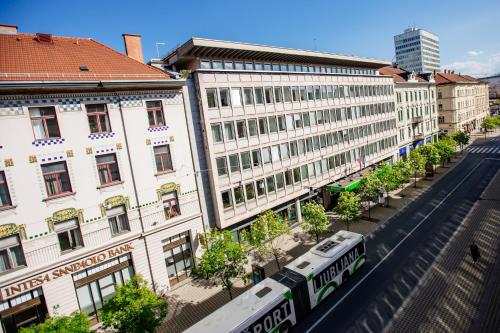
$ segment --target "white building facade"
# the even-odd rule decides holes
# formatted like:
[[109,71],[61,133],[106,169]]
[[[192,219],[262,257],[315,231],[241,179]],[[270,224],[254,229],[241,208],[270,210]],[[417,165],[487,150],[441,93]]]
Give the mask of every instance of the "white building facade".
[[322,53],[219,41],[192,39],[163,59],[166,65],[178,71],[190,70],[191,106],[194,123],[200,124],[200,129],[193,135],[199,138],[198,154],[204,157],[200,173],[208,185],[204,188],[211,191],[212,207],[215,226],[232,230],[236,236],[253,222],[258,214],[267,209],[273,209],[284,219],[292,223],[301,221],[301,203],[319,195],[328,208],[334,198],[321,188],[356,173],[375,163],[396,158],[397,136],[392,77],[378,75],[375,69],[388,63],[370,59],[340,56]]
[[[199,247],[197,234],[204,232],[186,121],[187,111],[183,100],[188,91],[182,81],[171,80],[162,73],[127,58],[110,49],[104,53],[114,61],[125,62],[123,70],[130,68],[144,74],[123,75],[124,80],[103,80],[104,74],[96,74],[101,80],[66,77],[65,81],[47,80],[0,81],[0,304],[1,332],[16,332],[20,327],[42,321],[47,315],[68,314],[80,310],[88,314],[94,322],[98,322],[98,311],[104,301],[113,295],[117,284],[122,284],[136,274],[141,274],[157,292],[166,289],[186,278],[194,265],[193,258]],[[79,40],[79,47],[102,48],[86,41]],[[65,49],[65,40],[54,37],[53,44]],[[25,39],[22,43],[30,44],[32,39]]]
[[439,39],[437,35],[422,29],[411,28],[407,29],[401,34],[394,36],[395,54],[396,62],[398,66],[406,70],[418,73],[428,73],[440,70],[440,58]]

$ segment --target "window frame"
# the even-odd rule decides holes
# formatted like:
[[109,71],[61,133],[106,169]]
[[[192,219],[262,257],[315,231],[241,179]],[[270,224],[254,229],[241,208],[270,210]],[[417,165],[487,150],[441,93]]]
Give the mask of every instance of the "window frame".
[[[31,123],[34,136],[36,141],[49,140],[61,138],[61,133],[60,129],[56,110],[55,106],[43,106],[39,107],[28,108],[28,111]],[[49,131],[47,124],[47,119],[54,119],[56,123],[57,127],[58,136],[50,136]],[[33,123],[34,120],[38,120],[42,121],[42,125],[44,132],[44,138],[37,138],[35,130],[35,127]],[[39,109],[41,112],[45,109],[51,109],[54,111],[54,115],[46,116],[47,115],[35,116],[31,116],[31,110],[35,109]]]
[[6,194],[7,202],[8,203],[2,203],[0,200],[0,209],[5,208],[12,207],[12,198],[10,194],[9,187],[5,171],[1,170],[0,171],[0,189],[2,189],[3,188]]
[[[18,234],[13,234],[8,236],[0,238],[0,240],[6,239],[12,237],[16,237],[17,243],[16,245],[5,246],[0,248],[0,252],[5,251],[6,253],[8,268],[4,271],[0,271],[0,275],[8,273],[20,268],[27,267],[27,265],[23,248],[20,235]],[[12,249],[19,248],[18,250],[20,255],[20,262],[21,263],[14,265],[15,261],[13,258]]]
[[[121,235],[131,231],[130,222],[128,217],[127,208],[125,205],[122,205],[123,209],[123,213],[119,214],[113,214],[109,216],[108,215],[106,211],[106,216],[110,225],[110,230],[112,237]],[[113,234],[113,229],[111,226],[111,219],[115,219],[118,232],[114,233]],[[125,220],[126,228],[123,228],[122,223],[119,222],[119,218],[120,216],[124,216]],[[121,206],[118,206],[111,208],[114,209]]]
[[[103,103],[99,104],[86,104],[85,106],[87,113],[87,117],[89,125],[90,133],[92,134],[107,133],[111,133],[112,131],[108,108],[107,109],[107,104]],[[91,127],[90,124],[90,119],[91,117],[95,118],[97,124],[98,130],[93,132]],[[89,113],[88,107],[91,106],[97,106],[100,105],[104,107],[104,111],[90,111]],[[105,124],[106,124],[110,127],[106,130],[102,130],[101,121],[101,116],[104,116],[105,120]]]
[[[169,143],[164,145],[153,146],[153,152],[155,159],[155,164],[156,170],[158,174],[162,174],[172,172],[174,171],[172,156]],[[159,148],[162,147],[166,147],[167,151],[168,152],[161,152],[159,153],[155,152],[155,148]],[[158,170],[158,165],[157,160],[158,156],[161,160],[162,166],[162,170]],[[167,159],[170,161],[171,169],[167,169],[165,168],[168,163],[166,163],[165,159]]]
[[[46,191],[48,198],[57,197],[63,195],[72,193],[72,187],[69,172],[66,161],[61,161],[59,162],[49,163],[41,165],[42,173],[46,190]],[[55,180],[57,185],[58,192],[54,194],[49,194],[49,188],[47,184],[47,180],[46,177],[49,176],[55,176]],[[54,165],[57,164],[63,164],[64,166],[65,171],[63,172],[50,172],[46,173],[43,171],[43,167],[46,166]],[[61,189],[61,185],[59,179],[60,179],[60,175],[66,173],[67,175],[69,186],[69,190],[67,191],[62,191]]]
[[[148,120],[149,128],[153,128],[165,126],[166,125],[165,116],[163,108],[163,104],[161,100],[148,100],[150,101],[146,101],[146,108],[148,116]],[[157,113],[159,110],[163,121],[163,123],[161,126],[158,120]],[[148,104],[153,102],[157,102],[159,103],[159,107],[149,107]],[[149,113],[151,112],[153,113],[154,125],[151,125],[150,120]]]
[[[102,186],[106,186],[114,184],[121,182],[121,176],[120,172],[116,153],[111,153],[107,154],[99,155],[95,156],[96,161],[96,165],[99,177],[100,185]],[[103,183],[103,181],[100,176],[101,168],[104,167],[107,176],[110,181]],[[98,162],[99,157],[100,158],[104,157],[107,156],[112,156],[114,157],[114,161],[108,162]],[[118,179],[113,181],[112,177],[112,173],[111,168],[113,165],[113,163],[116,167],[116,171],[118,175]]]

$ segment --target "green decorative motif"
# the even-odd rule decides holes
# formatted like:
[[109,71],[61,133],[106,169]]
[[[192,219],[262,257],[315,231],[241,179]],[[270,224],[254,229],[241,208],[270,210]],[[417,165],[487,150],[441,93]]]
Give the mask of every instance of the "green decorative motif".
[[74,208],[69,208],[65,209],[54,212],[52,216],[46,219],[50,231],[54,231],[54,225],[58,223],[72,219],[78,219],[81,224],[84,221],[83,216],[83,210],[81,209],[78,210]]
[[18,225],[11,223],[9,224],[0,225],[0,238],[2,238],[17,234],[19,234],[20,238],[23,239],[27,239],[26,234],[26,225],[24,224]]
[[317,304],[319,304],[323,299],[326,295],[327,291],[328,291],[331,289],[335,289],[339,286],[338,285],[335,281],[331,281],[328,283],[320,290],[319,295],[317,300]]
[[310,273],[307,277],[306,279],[309,281],[313,279],[314,275],[313,273]]
[[115,207],[124,205],[127,211],[128,210],[130,209],[130,201],[129,197],[126,197],[122,195],[117,195],[119,196],[114,196],[107,199],[100,205],[101,209],[102,216],[106,216],[106,209],[110,209]]
[[284,293],[284,298],[288,300],[292,300],[293,298],[291,290],[289,290]]
[[366,254],[362,254],[362,255],[358,257],[354,263],[352,271],[352,273],[356,272],[359,267],[366,259]]

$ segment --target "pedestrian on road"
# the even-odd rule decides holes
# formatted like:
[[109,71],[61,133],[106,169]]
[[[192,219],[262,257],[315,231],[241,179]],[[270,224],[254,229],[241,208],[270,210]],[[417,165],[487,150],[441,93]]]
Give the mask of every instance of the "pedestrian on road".
[[471,255],[474,262],[476,264],[480,257],[480,252],[479,247],[474,243],[476,242],[472,241],[469,246],[470,248]]

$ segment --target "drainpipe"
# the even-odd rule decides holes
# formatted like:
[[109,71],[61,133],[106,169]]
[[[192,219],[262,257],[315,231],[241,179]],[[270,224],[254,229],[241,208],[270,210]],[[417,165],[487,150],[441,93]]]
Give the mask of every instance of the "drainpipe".
[[123,130],[125,141],[125,145],[128,156],[128,161],[131,174],[134,193],[137,204],[137,206],[141,228],[141,232],[142,234],[140,238],[144,240],[145,248],[150,276],[152,284],[153,289],[156,293],[156,286],[152,272],[152,268],[151,263],[148,246],[147,242],[144,235],[143,236],[144,230],[144,226],[141,209],[139,204],[139,200],[137,188],[135,179],[133,166],[131,161],[131,157],[126,128],[124,120],[123,111],[121,105],[121,99],[119,94],[115,92],[114,95],[117,97],[120,116]]

